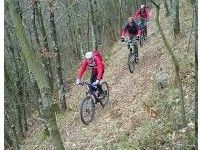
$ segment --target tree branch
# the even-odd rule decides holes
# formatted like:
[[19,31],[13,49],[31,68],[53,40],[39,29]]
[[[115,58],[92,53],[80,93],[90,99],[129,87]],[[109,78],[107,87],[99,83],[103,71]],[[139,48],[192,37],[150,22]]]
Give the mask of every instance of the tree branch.
[[159,8],[159,4],[156,4],[153,0],[149,0],[155,5],[155,7]]

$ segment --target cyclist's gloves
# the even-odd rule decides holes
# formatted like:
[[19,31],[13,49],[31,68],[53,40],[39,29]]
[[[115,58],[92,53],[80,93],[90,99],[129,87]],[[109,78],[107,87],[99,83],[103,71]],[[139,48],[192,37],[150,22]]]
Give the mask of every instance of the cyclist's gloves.
[[77,79],[76,82],[77,86],[78,85],[81,83],[80,79]]
[[101,81],[97,80],[91,84],[93,85],[94,86],[95,86]]

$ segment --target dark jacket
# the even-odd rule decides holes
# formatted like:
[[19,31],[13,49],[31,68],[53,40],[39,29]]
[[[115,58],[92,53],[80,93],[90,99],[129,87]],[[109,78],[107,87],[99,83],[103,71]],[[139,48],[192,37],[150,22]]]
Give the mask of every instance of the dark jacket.
[[126,24],[122,31],[122,34],[120,35],[125,36],[130,36],[128,37],[136,36],[138,33],[138,27],[135,21],[133,21],[131,25],[128,23]]

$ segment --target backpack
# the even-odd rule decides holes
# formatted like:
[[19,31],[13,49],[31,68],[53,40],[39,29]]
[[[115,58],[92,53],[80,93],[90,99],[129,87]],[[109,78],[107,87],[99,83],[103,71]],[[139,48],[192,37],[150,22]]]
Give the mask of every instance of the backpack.
[[100,50],[96,50],[94,51],[93,52],[93,57],[96,56],[102,61],[103,61],[103,57],[99,51]]

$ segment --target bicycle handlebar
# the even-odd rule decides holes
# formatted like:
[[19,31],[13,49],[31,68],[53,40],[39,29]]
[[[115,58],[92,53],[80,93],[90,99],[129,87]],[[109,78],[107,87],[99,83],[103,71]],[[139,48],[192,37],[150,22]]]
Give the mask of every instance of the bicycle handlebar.
[[96,88],[96,86],[91,83],[87,81],[84,81],[79,84],[79,85],[83,86],[86,85],[90,85]]
[[91,84],[86,81],[84,81],[78,84],[82,86],[86,85]]

